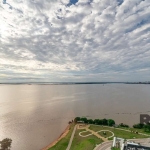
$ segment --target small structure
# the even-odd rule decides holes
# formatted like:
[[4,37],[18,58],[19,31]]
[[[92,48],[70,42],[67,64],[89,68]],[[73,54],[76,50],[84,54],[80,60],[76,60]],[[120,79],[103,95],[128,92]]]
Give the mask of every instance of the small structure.
[[83,121],[77,121],[77,123],[79,123],[83,124],[85,122]]
[[116,124],[113,125],[114,128],[118,128],[120,126]]
[[88,127],[88,125],[84,124],[78,124],[78,129],[84,129]]
[[113,143],[112,147],[115,147],[120,148],[124,142],[124,139],[122,138],[114,137],[113,139]]

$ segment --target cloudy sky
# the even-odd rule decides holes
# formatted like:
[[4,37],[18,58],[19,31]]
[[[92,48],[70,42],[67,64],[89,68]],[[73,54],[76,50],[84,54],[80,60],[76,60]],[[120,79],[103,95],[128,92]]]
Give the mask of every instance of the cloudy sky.
[[70,0],[1,0],[0,5],[0,82],[23,82],[28,81],[35,82],[51,82],[70,81],[74,82],[91,81],[150,81],[150,0]]

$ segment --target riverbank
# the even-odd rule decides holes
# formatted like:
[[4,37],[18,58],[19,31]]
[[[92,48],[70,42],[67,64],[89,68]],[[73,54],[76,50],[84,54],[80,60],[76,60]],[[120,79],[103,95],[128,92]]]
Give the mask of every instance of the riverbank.
[[58,138],[51,143],[49,145],[42,149],[40,150],[47,150],[55,145],[69,133],[71,124],[70,123],[67,127]]

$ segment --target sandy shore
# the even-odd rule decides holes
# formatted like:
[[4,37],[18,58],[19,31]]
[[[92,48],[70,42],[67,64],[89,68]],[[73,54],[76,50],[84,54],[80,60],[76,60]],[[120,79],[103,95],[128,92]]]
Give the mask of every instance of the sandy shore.
[[56,142],[58,142],[68,134],[70,127],[71,124],[67,126],[67,127],[59,137],[54,141],[44,148],[40,150],[47,150],[52,147],[56,144],[58,143]]

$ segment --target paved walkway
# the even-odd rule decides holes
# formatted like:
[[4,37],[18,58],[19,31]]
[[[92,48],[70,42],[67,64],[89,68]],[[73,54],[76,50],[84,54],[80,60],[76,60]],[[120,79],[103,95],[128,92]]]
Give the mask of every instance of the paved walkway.
[[82,133],[86,133],[88,131],[83,131],[78,134],[82,137],[87,137],[93,135],[93,134],[82,135]]
[[76,131],[77,125],[75,125],[74,129],[71,136],[70,141],[69,140],[68,146],[66,150],[70,150],[74,136]]
[[108,142],[104,142],[98,145],[93,149],[95,150],[104,150],[111,149],[112,143],[112,141],[106,141]]

